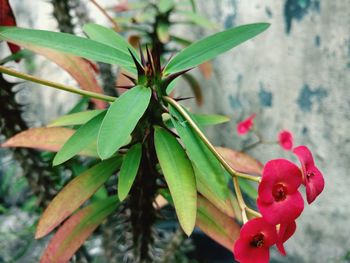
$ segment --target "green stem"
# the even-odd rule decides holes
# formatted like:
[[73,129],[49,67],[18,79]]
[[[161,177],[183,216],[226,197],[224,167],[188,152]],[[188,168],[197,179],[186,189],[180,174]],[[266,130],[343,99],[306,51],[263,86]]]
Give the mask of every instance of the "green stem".
[[184,117],[191,127],[192,127],[209,149],[216,157],[233,178],[238,177],[239,177],[253,181],[258,182],[260,182],[260,177],[238,172],[233,169],[216,150],[215,148],[206,137],[188,114],[182,108],[175,100],[167,96],[163,96],[163,99],[177,109],[180,114]]
[[46,80],[36,77],[23,73],[16,71],[0,65],[0,72],[22,79],[37,83],[57,89],[66,91],[84,96],[101,100],[109,102],[113,102],[116,98],[117,97],[114,97],[89,91],[87,91],[68,86],[58,83]]
[[237,199],[241,212],[243,224],[245,224],[248,220],[247,214],[246,211],[247,207],[243,198],[243,196],[241,190],[239,186],[238,179],[237,177],[233,177],[233,183]]

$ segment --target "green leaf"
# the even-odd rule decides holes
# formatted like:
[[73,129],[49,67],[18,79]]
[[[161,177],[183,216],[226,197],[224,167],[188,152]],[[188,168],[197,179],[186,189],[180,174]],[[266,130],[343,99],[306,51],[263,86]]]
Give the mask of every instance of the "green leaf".
[[116,64],[124,68],[132,74],[137,75],[135,66],[130,55],[128,55],[115,48],[109,46],[89,39],[76,36],[70,34],[41,30],[27,29],[15,27],[0,27],[0,39],[26,47],[33,45],[40,47],[44,47],[75,55],[89,59],[110,64]]
[[49,243],[41,258],[40,262],[69,262],[70,259],[85,241],[92,233],[105,219],[109,215],[118,208],[119,202],[115,196],[113,196],[106,199],[92,203],[80,210],[66,221],[59,229]]
[[125,199],[129,192],[136,177],[139,167],[141,159],[142,153],[142,147],[140,143],[136,144],[128,150],[127,154],[125,155],[123,163],[119,174],[118,185],[118,196],[121,202]]
[[197,195],[195,177],[192,166],[184,150],[175,137],[165,130],[159,127],[155,127],[155,132],[154,136],[156,152],[161,168],[173,199],[176,212],[181,226],[186,234],[189,236],[192,232],[195,225],[196,217],[196,209]]
[[116,49],[120,52],[124,53],[127,56],[131,58],[129,51],[130,50],[134,55],[140,63],[140,61],[139,56],[132,46],[126,41],[123,37],[113,30],[104,26],[92,23],[91,23],[84,25],[83,30],[87,35],[89,38],[93,40],[109,46]]
[[212,114],[211,115],[205,114],[194,114],[192,115],[197,124],[201,126],[207,126],[221,124],[230,121],[230,118],[226,116],[222,115]]
[[70,159],[83,150],[86,146],[91,144],[96,141],[97,137],[102,121],[107,112],[103,111],[86,123],[79,128],[67,141],[56,155],[53,161],[53,166],[58,165]]
[[192,44],[184,49],[173,58],[171,60],[167,65],[165,69],[165,74],[169,74],[173,73],[196,66],[206,61],[210,60],[214,58],[220,54],[225,52],[236,46],[257,35],[265,30],[270,26],[266,23],[257,23],[255,24],[250,24],[237,27],[221,32],[217,33]]
[[172,9],[173,8],[175,3],[174,4],[174,0],[159,0],[158,5],[157,5],[159,10],[161,13],[165,13]]
[[224,173],[225,172],[223,168],[220,163],[213,154],[198,136],[196,132],[191,128],[187,122],[177,110],[169,104],[169,109],[171,116],[173,124],[177,131],[186,148],[188,155],[191,160],[196,168],[196,178],[200,177],[201,182],[206,185],[210,187],[221,199],[225,199],[228,193],[227,184],[227,180]]
[[151,89],[141,86],[137,86],[124,93],[117,99],[110,106],[100,128],[99,134],[98,136],[97,151],[101,159],[105,159],[109,157],[125,144],[129,136],[136,126],[139,120],[147,109],[151,95]]
[[119,156],[104,161],[87,170],[71,181],[60,191],[45,210],[39,221],[36,232],[36,238],[41,238],[49,233],[77,209],[97,191],[107,180],[117,168],[121,166],[122,158]]
[[89,111],[84,111],[70,114],[62,116],[47,125],[48,127],[67,126],[81,125],[84,124],[96,116],[105,111],[106,110],[87,110]]
[[239,181],[239,185],[244,193],[254,200],[256,200],[258,196],[257,189],[249,182],[248,181],[241,178],[239,178],[238,181]]

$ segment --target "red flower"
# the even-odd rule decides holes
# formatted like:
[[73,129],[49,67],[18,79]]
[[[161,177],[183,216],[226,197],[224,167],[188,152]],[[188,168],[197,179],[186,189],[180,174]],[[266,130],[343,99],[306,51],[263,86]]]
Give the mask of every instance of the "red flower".
[[241,230],[239,239],[235,242],[234,246],[234,250],[235,260],[241,263],[269,263],[269,248],[277,242],[277,234],[276,227],[268,223],[262,218],[256,218],[249,221],[243,226]]
[[282,223],[288,223],[296,219],[300,215],[303,210],[304,206],[303,198],[298,189],[302,182],[302,175],[300,170],[296,165],[289,161],[284,159],[275,159],[277,160],[272,160],[266,163],[263,170],[262,182],[259,184],[257,204],[259,209],[265,220],[271,224],[276,225]]
[[286,150],[291,150],[293,147],[293,137],[291,132],[286,130],[282,130],[278,135],[278,142],[283,149]]
[[286,255],[286,253],[284,247],[284,243],[294,234],[296,229],[296,225],[295,221],[291,221],[293,222],[281,224],[278,232],[278,236],[277,240],[276,245],[280,253],[284,256]]
[[239,135],[243,135],[250,131],[254,124],[254,122],[253,121],[256,116],[256,114],[253,114],[246,119],[238,123],[237,128],[237,132]]
[[303,183],[306,187],[306,191],[307,201],[310,205],[314,201],[319,194],[323,191],[325,183],[322,173],[318,169],[314,164],[314,160],[312,154],[309,149],[305,146],[299,146],[294,149],[292,153],[296,154],[302,166]]

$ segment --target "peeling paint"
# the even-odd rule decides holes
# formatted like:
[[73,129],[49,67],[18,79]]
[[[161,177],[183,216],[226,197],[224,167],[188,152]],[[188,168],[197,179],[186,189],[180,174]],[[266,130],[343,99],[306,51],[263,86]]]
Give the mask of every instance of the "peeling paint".
[[321,43],[321,39],[319,35],[316,35],[315,38],[314,42],[315,40],[315,45],[316,47],[320,47]]
[[300,109],[305,112],[311,112],[313,104],[315,101],[319,103],[321,102],[321,100],[328,96],[328,91],[321,87],[319,87],[313,90],[311,90],[308,84],[305,84],[303,88],[301,90],[298,98],[297,101],[298,104]]
[[260,89],[258,93],[259,98],[260,102],[263,107],[271,107],[272,105],[273,96],[272,92],[266,90],[263,85],[264,84],[260,83]]
[[286,26],[286,33],[288,34],[291,32],[293,19],[294,20],[302,20],[307,13],[311,9],[319,13],[320,11],[320,4],[319,0],[286,0],[284,7],[284,14]]

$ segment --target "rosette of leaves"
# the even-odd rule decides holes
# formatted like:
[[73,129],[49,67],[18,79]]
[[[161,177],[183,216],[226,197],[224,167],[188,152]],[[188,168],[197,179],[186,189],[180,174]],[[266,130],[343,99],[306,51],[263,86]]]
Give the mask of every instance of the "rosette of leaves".
[[[64,116],[48,127],[31,129],[15,136],[4,143],[1,147],[30,147],[57,151],[52,165],[60,165],[76,155],[80,155],[96,159],[96,164],[76,177],[61,190],[46,209],[40,219],[36,231],[36,238],[42,238],[58,227],[42,257],[42,262],[67,262],[95,229],[127,199],[130,206],[133,237],[133,249],[138,251],[140,262],[151,262],[149,247],[153,240],[151,230],[152,225],[156,223],[156,208],[154,204],[157,196],[162,195],[174,206],[179,224],[186,235],[190,235],[196,225],[211,237],[230,250],[239,230],[239,226],[233,219],[240,216],[233,210],[236,204],[234,195],[228,186],[227,172],[210,144],[205,138],[198,127],[216,118],[212,116],[199,118],[190,113],[168,94],[169,87],[175,79],[194,67],[212,59],[262,32],[269,26],[265,22],[240,26],[217,33],[192,44],[175,55],[166,65],[162,66],[158,49],[137,52],[122,37],[112,30],[95,24],[88,24],[83,28],[89,39],[61,33],[12,27],[0,27],[0,39],[25,47],[32,46],[59,51],[99,62],[115,64],[123,68],[134,85],[117,98],[93,92],[74,89],[56,83],[45,81],[1,67],[0,71],[50,86],[81,94],[85,96],[110,102],[108,109],[92,110]],[[90,200],[96,191],[104,187],[104,183],[115,173],[118,173],[118,191],[101,199]],[[73,126],[78,129],[67,128]]]

